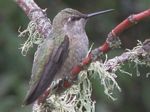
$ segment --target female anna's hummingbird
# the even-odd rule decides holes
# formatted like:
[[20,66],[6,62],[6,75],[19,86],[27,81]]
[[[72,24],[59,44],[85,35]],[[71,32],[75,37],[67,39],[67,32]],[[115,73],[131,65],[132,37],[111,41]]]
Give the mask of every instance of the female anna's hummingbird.
[[85,30],[85,25],[88,19],[89,18],[99,14],[101,14],[112,11],[112,9],[98,12],[90,14],[83,14],[78,11],[73,9],[67,8],[58,13],[55,17],[52,24],[52,30],[50,36],[44,40],[44,41],[38,48],[35,54],[32,71],[32,74],[30,83],[30,87],[29,91],[25,100],[25,105],[30,104],[34,102],[35,100],[39,98],[39,96],[43,94],[46,90],[52,83],[54,81],[64,78],[70,74],[72,67],[78,64],[86,55],[88,51],[89,42]]

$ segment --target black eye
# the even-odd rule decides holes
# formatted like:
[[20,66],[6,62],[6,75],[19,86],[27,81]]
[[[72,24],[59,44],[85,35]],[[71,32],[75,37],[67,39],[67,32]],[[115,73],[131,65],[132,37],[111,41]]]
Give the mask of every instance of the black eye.
[[69,21],[76,21],[82,19],[79,17],[73,16],[69,18]]

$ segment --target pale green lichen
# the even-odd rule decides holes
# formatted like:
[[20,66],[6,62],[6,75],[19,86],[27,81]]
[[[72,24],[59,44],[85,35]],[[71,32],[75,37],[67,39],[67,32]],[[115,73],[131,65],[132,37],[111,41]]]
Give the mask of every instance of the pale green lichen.
[[79,76],[79,81],[77,85],[74,85],[70,88],[60,95],[56,95],[54,94],[50,96],[44,104],[40,105],[34,104],[33,108],[33,112],[84,112],[82,111],[89,112],[95,112],[95,101],[92,101],[91,98],[92,90],[91,83],[87,76],[87,72],[86,71],[82,71]]
[[[136,47],[135,47],[131,50],[128,49],[128,51],[131,55],[130,54],[129,61],[136,63],[135,64],[134,68],[135,67],[136,68],[136,72],[137,76],[140,76],[139,67],[140,66],[144,66],[142,65],[149,67],[150,67],[150,54],[142,49],[141,49],[143,45],[144,44],[140,41],[138,41],[138,43]],[[142,57],[141,59],[139,56],[140,50],[143,50],[141,55]]]
[[122,73],[126,74],[130,76],[132,76],[132,74],[120,68],[118,70]]
[[95,104],[96,102],[91,99],[92,91],[91,80],[90,82],[89,77],[94,76],[92,75],[96,76],[96,74],[99,78],[100,82],[104,87],[104,91],[106,95],[113,100],[116,100],[113,95],[113,91],[114,89],[118,89],[120,92],[121,90],[117,83],[115,79],[116,77],[117,76],[113,73],[110,73],[105,70],[105,66],[101,63],[98,61],[91,63],[88,69],[81,72],[80,71],[79,77],[78,84],[73,86],[60,95],[58,95],[54,94],[48,97],[46,102],[44,104],[38,105],[35,103],[33,107],[33,112],[95,112]]
[[106,71],[106,69],[105,64],[101,63],[98,61],[91,63],[90,68],[89,66],[89,71],[94,71],[94,74],[97,74],[99,77],[101,85],[105,86],[104,87],[104,91],[107,96],[113,100],[117,100],[116,99],[113,95],[114,88],[115,89],[119,89],[117,90],[121,91],[121,89],[117,83],[115,79],[116,77],[117,79],[117,77],[115,73]]
[[20,50],[21,48],[21,52],[24,57],[32,46],[33,47],[34,44],[40,44],[43,40],[44,39],[41,35],[37,30],[37,26],[35,22],[31,21],[28,25],[27,29],[26,29],[23,31],[18,31],[20,32],[19,37],[27,37],[27,39],[24,43],[23,45],[22,43]]
[[113,49],[116,48],[120,48],[121,42],[120,38],[118,37],[114,37],[116,38],[109,37],[111,38],[107,38],[106,42],[109,43],[109,47]]

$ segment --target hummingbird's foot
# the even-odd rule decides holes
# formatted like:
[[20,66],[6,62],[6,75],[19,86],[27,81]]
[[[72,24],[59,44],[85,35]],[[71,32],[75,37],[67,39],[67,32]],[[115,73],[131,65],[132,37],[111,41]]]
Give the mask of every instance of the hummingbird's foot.
[[50,90],[52,89],[49,88],[38,98],[37,103],[39,106],[42,102],[42,105],[46,100],[50,93]]

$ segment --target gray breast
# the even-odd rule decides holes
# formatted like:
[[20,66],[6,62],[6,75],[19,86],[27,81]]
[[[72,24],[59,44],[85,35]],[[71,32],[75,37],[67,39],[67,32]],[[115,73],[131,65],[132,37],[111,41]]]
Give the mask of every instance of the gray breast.
[[76,37],[69,38],[69,53],[67,58],[57,74],[55,78],[55,80],[57,80],[69,75],[70,75],[71,70],[75,65],[79,64],[82,60],[87,54],[88,50],[88,43],[89,45],[88,39],[86,35],[86,33],[82,35],[76,35]]

